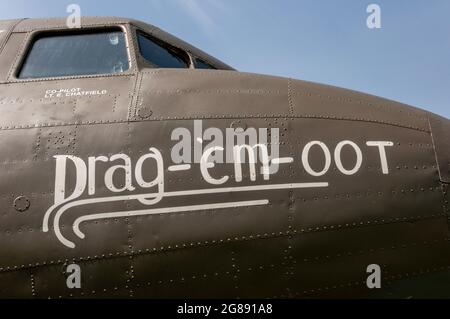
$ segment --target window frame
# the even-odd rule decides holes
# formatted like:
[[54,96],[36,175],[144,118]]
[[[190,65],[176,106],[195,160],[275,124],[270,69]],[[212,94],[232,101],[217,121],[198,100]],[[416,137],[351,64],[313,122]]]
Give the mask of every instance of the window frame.
[[[77,29],[64,28],[51,30],[41,29],[43,30],[35,30],[28,33],[21,48],[18,53],[16,60],[12,67],[9,78],[9,82],[32,82],[41,81],[64,80],[90,78],[106,78],[111,77],[135,75],[137,71],[136,66],[135,52],[133,46],[130,41],[130,31],[128,26],[120,24],[114,25],[88,27],[84,27]],[[110,31],[119,31],[123,33],[125,41],[125,46],[129,67],[126,71],[118,73],[90,74],[80,75],[59,76],[47,77],[25,78],[19,78],[20,73],[30,53],[35,42],[44,36],[58,36],[70,34],[77,34],[103,32]]]
[[[202,58],[197,56],[193,56],[194,65],[195,69],[200,70],[219,70],[218,68],[213,65],[209,62]],[[204,68],[197,68],[199,60],[202,63],[207,65],[211,67],[206,69]]]
[[175,52],[178,56],[182,57],[182,55],[186,55],[187,60],[185,61],[187,66],[186,68],[175,68],[181,70],[185,70],[194,69],[194,64],[193,59],[191,53],[181,48],[175,46],[163,40],[158,38],[147,32],[139,28],[135,28],[134,33],[134,37],[136,48],[136,54],[141,61],[142,59],[142,64],[144,64],[144,69],[146,64],[151,67],[157,69],[169,69],[167,68],[161,67],[149,61],[142,55],[140,47],[138,37],[141,33],[144,37],[148,37],[152,41],[158,45],[162,47],[170,50]]

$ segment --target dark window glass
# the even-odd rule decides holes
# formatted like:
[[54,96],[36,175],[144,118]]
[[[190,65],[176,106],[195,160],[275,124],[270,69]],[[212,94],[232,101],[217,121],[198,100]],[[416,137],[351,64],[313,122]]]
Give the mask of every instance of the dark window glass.
[[40,37],[33,44],[19,75],[19,78],[33,78],[84,75],[119,73],[128,70],[129,66],[127,51],[123,32],[119,31],[106,32],[75,34],[56,35]]
[[197,58],[196,57],[195,62],[196,69],[212,69],[216,70],[217,68],[211,65],[203,60],[199,58]]
[[188,68],[187,58],[183,58],[183,53],[180,51],[167,45],[163,45],[154,40],[149,37],[142,34],[141,32],[137,34],[138,37],[139,47],[141,55],[149,62],[157,67],[162,68]]

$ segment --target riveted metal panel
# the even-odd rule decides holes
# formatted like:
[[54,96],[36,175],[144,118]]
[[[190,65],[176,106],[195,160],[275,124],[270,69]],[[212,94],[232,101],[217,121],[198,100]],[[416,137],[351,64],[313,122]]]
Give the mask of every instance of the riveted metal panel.
[[445,183],[450,183],[450,120],[438,116],[430,115],[430,125],[436,156],[437,165],[439,166],[439,172],[441,181]]

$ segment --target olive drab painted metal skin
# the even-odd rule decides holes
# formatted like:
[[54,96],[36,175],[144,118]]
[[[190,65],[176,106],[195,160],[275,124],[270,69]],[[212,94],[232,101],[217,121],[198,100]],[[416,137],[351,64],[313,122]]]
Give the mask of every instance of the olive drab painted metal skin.
[[[115,74],[19,79],[18,72],[34,38],[43,32],[61,32],[67,30],[65,19],[31,19],[0,21],[0,113],[0,297],[6,298],[280,298],[450,297],[449,187],[450,179],[450,120],[419,109],[381,98],[347,90],[298,80],[239,72],[188,44],[150,25],[129,18],[83,18],[80,32],[114,27],[124,31],[129,58],[129,70]],[[202,154],[203,162],[173,163],[171,133],[179,127],[192,131],[199,120],[203,129],[216,128],[223,132],[232,127],[279,128],[279,158],[271,160],[280,166],[274,174],[258,169],[253,176],[247,166],[237,167],[236,163],[212,164],[206,162],[211,154]],[[196,56],[219,70],[159,69],[146,64],[140,55],[136,37],[137,29],[169,44],[191,57]],[[80,288],[68,289],[66,268],[72,264],[78,265],[81,273]],[[381,270],[381,288],[368,289],[368,265],[378,265]],[[94,90],[100,94],[45,96],[54,92],[70,92],[74,87],[76,92]],[[122,164],[127,176],[114,165]]]

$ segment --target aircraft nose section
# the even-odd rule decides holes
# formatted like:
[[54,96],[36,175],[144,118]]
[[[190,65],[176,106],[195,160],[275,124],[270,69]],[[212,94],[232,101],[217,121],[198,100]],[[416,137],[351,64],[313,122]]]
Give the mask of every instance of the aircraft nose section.
[[450,184],[450,120],[437,116],[433,115],[429,117],[430,123],[430,127],[435,151],[437,164],[439,169],[439,173],[441,182],[448,184]]

